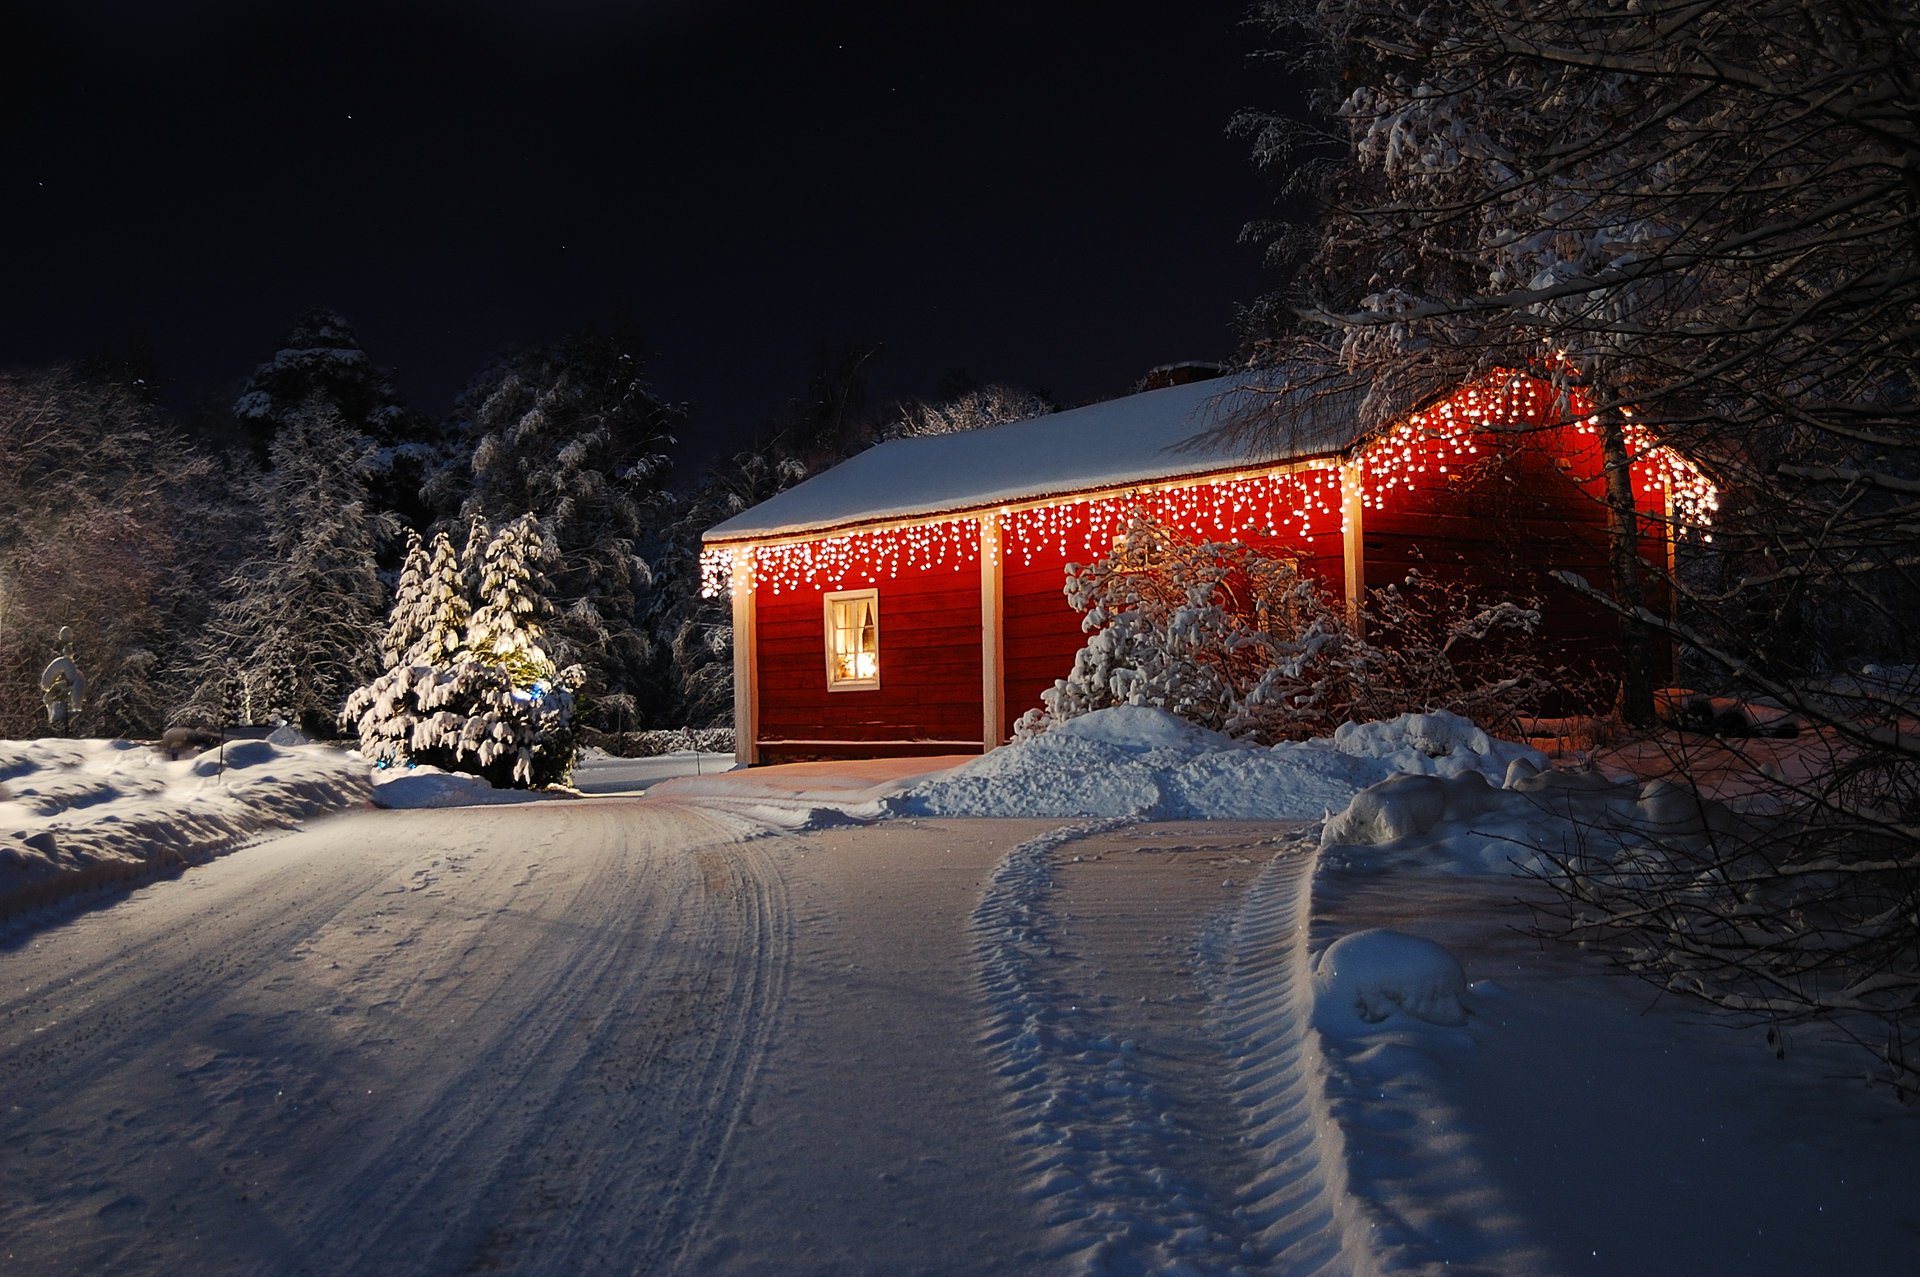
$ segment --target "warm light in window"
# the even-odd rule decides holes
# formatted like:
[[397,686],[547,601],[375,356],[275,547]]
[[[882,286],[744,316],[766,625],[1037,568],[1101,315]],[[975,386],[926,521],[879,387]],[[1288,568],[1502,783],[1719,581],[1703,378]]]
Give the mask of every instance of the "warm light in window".
[[877,687],[879,680],[878,596],[877,589],[831,593],[825,596],[825,622],[827,653],[827,677],[829,690],[839,690]]

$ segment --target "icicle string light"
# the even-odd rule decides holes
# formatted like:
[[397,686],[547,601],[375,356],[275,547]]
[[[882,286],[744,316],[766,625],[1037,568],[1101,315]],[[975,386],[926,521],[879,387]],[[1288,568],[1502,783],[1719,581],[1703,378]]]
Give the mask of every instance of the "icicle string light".
[[[1120,493],[1001,510],[1000,558],[1008,565],[1029,565],[1036,556],[1091,560],[1107,552],[1137,512],[1206,539],[1304,538],[1343,526],[1341,462],[1330,459],[1304,468],[1134,489]],[[1485,432],[1545,426],[1558,414],[1554,388],[1535,377],[1501,374],[1407,418],[1358,448],[1347,463],[1357,480],[1362,509],[1382,509],[1391,496],[1434,481],[1481,455]],[[826,591],[873,586],[907,572],[958,571],[981,560],[981,516],[971,515],[888,529],[750,547],[753,576],[777,595],[807,589]],[[1677,531],[1706,528],[1718,507],[1718,493],[1699,470],[1626,414],[1624,432],[1638,492],[1671,508]],[[730,547],[709,547],[701,553],[702,596],[714,597],[732,592],[733,553]],[[1599,420],[1576,393],[1571,402],[1577,433],[1597,436]]]
[[1299,471],[1239,477],[1203,483],[1143,489],[1121,494],[1011,510],[1004,513],[1003,560],[1009,564],[1029,565],[1036,554],[1088,560],[1107,553],[1137,512],[1209,540],[1239,540],[1291,535],[1303,538],[1337,524],[1340,508],[1339,471],[1332,465]]

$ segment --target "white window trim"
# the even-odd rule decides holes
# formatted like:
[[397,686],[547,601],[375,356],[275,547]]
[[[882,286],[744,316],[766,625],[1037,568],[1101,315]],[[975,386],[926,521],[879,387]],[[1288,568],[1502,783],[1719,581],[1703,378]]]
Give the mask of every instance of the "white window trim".
[[[879,657],[881,646],[881,624],[879,618],[879,593],[876,587],[866,589],[825,593],[823,602],[824,652],[827,686],[830,692],[874,690],[880,688]],[[873,605],[875,673],[869,678],[844,678],[836,676],[834,637],[835,632],[834,621],[835,603],[868,599]]]

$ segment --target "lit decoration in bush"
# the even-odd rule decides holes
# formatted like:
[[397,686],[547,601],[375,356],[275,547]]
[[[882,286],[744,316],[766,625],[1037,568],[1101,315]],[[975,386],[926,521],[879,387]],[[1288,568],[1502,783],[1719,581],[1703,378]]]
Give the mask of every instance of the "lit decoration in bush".
[[[1343,526],[1341,458],[1328,458],[1268,472],[1143,486],[1116,493],[1001,508],[1000,558],[1009,565],[1028,565],[1036,558],[1094,558],[1106,552],[1137,510],[1208,540],[1304,539]],[[1488,432],[1552,432],[1570,409],[1576,433],[1597,437],[1599,419],[1577,389],[1564,402],[1555,388],[1537,377],[1498,373],[1372,436],[1346,459],[1364,509],[1383,509],[1394,496],[1440,480],[1482,455]],[[779,594],[806,589],[830,591],[876,585],[909,572],[958,571],[980,561],[982,513],[893,528],[750,546],[754,578]],[[1671,510],[1676,532],[1706,529],[1718,507],[1718,493],[1703,473],[1627,414],[1623,426],[1639,494]],[[732,592],[732,547],[708,547],[701,555],[703,596],[714,597]]]

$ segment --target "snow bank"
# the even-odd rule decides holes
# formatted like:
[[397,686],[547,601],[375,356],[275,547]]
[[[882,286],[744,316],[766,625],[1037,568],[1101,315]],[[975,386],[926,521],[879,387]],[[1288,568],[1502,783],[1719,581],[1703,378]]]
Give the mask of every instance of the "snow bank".
[[1398,862],[1418,861],[1445,871],[1471,873],[1547,872],[1574,860],[1626,869],[1650,847],[1683,848],[1753,836],[1746,817],[1692,789],[1661,778],[1638,784],[1593,771],[1540,770],[1530,758],[1513,759],[1501,784],[1494,786],[1483,771],[1446,775],[1398,775],[1364,788],[1341,811],[1328,817],[1321,831],[1322,848],[1390,848]]
[[551,793],[522,790],[498,790],[481,777],[463,773],[452,773],[427,765],[375,770],[372,799],[375,806],[392,809],[422,809],[522,803],[547,799]]
[[1259,748],[1198,727],[1156,708],[1124,706],[1089,713],[912,786],[894,800],[895,809],[910,815],[1081,818],[1121,816],[1144,819],[1313,819],[1346,806],[1356,793],[1398,772],[1500,781],[1516,763],[1533,769],[1544,765],[1545,757],[1528,747],[1495,740],[1466,720],[1447,713],[1405,715],[1387,722],[1344,726],[1331,738]]
[[0,741],[0,914],[33,907],[102,883],[134,878],[167,867],[198,862],[245,844],[266,830],[287,829],[305,817],[366,802],[371,788],[367,766],[339,752],[315,745],[281,746],[265,741],[230,742],[223,750],[173,762],[152,748],[123,740]]
[[1331,739],[1332,747],[1343,754],[1380,761],[1392,772],[1453,777],[1475,772],[1493,781],[1503,780],[1515,762],[1523,762],[1537,771],[1546,765],[1545,756],[1531,746],[1498,740],[1470,721],[1447,711],[1401,715],[1394,719],[1375,722],[1342,724]]

